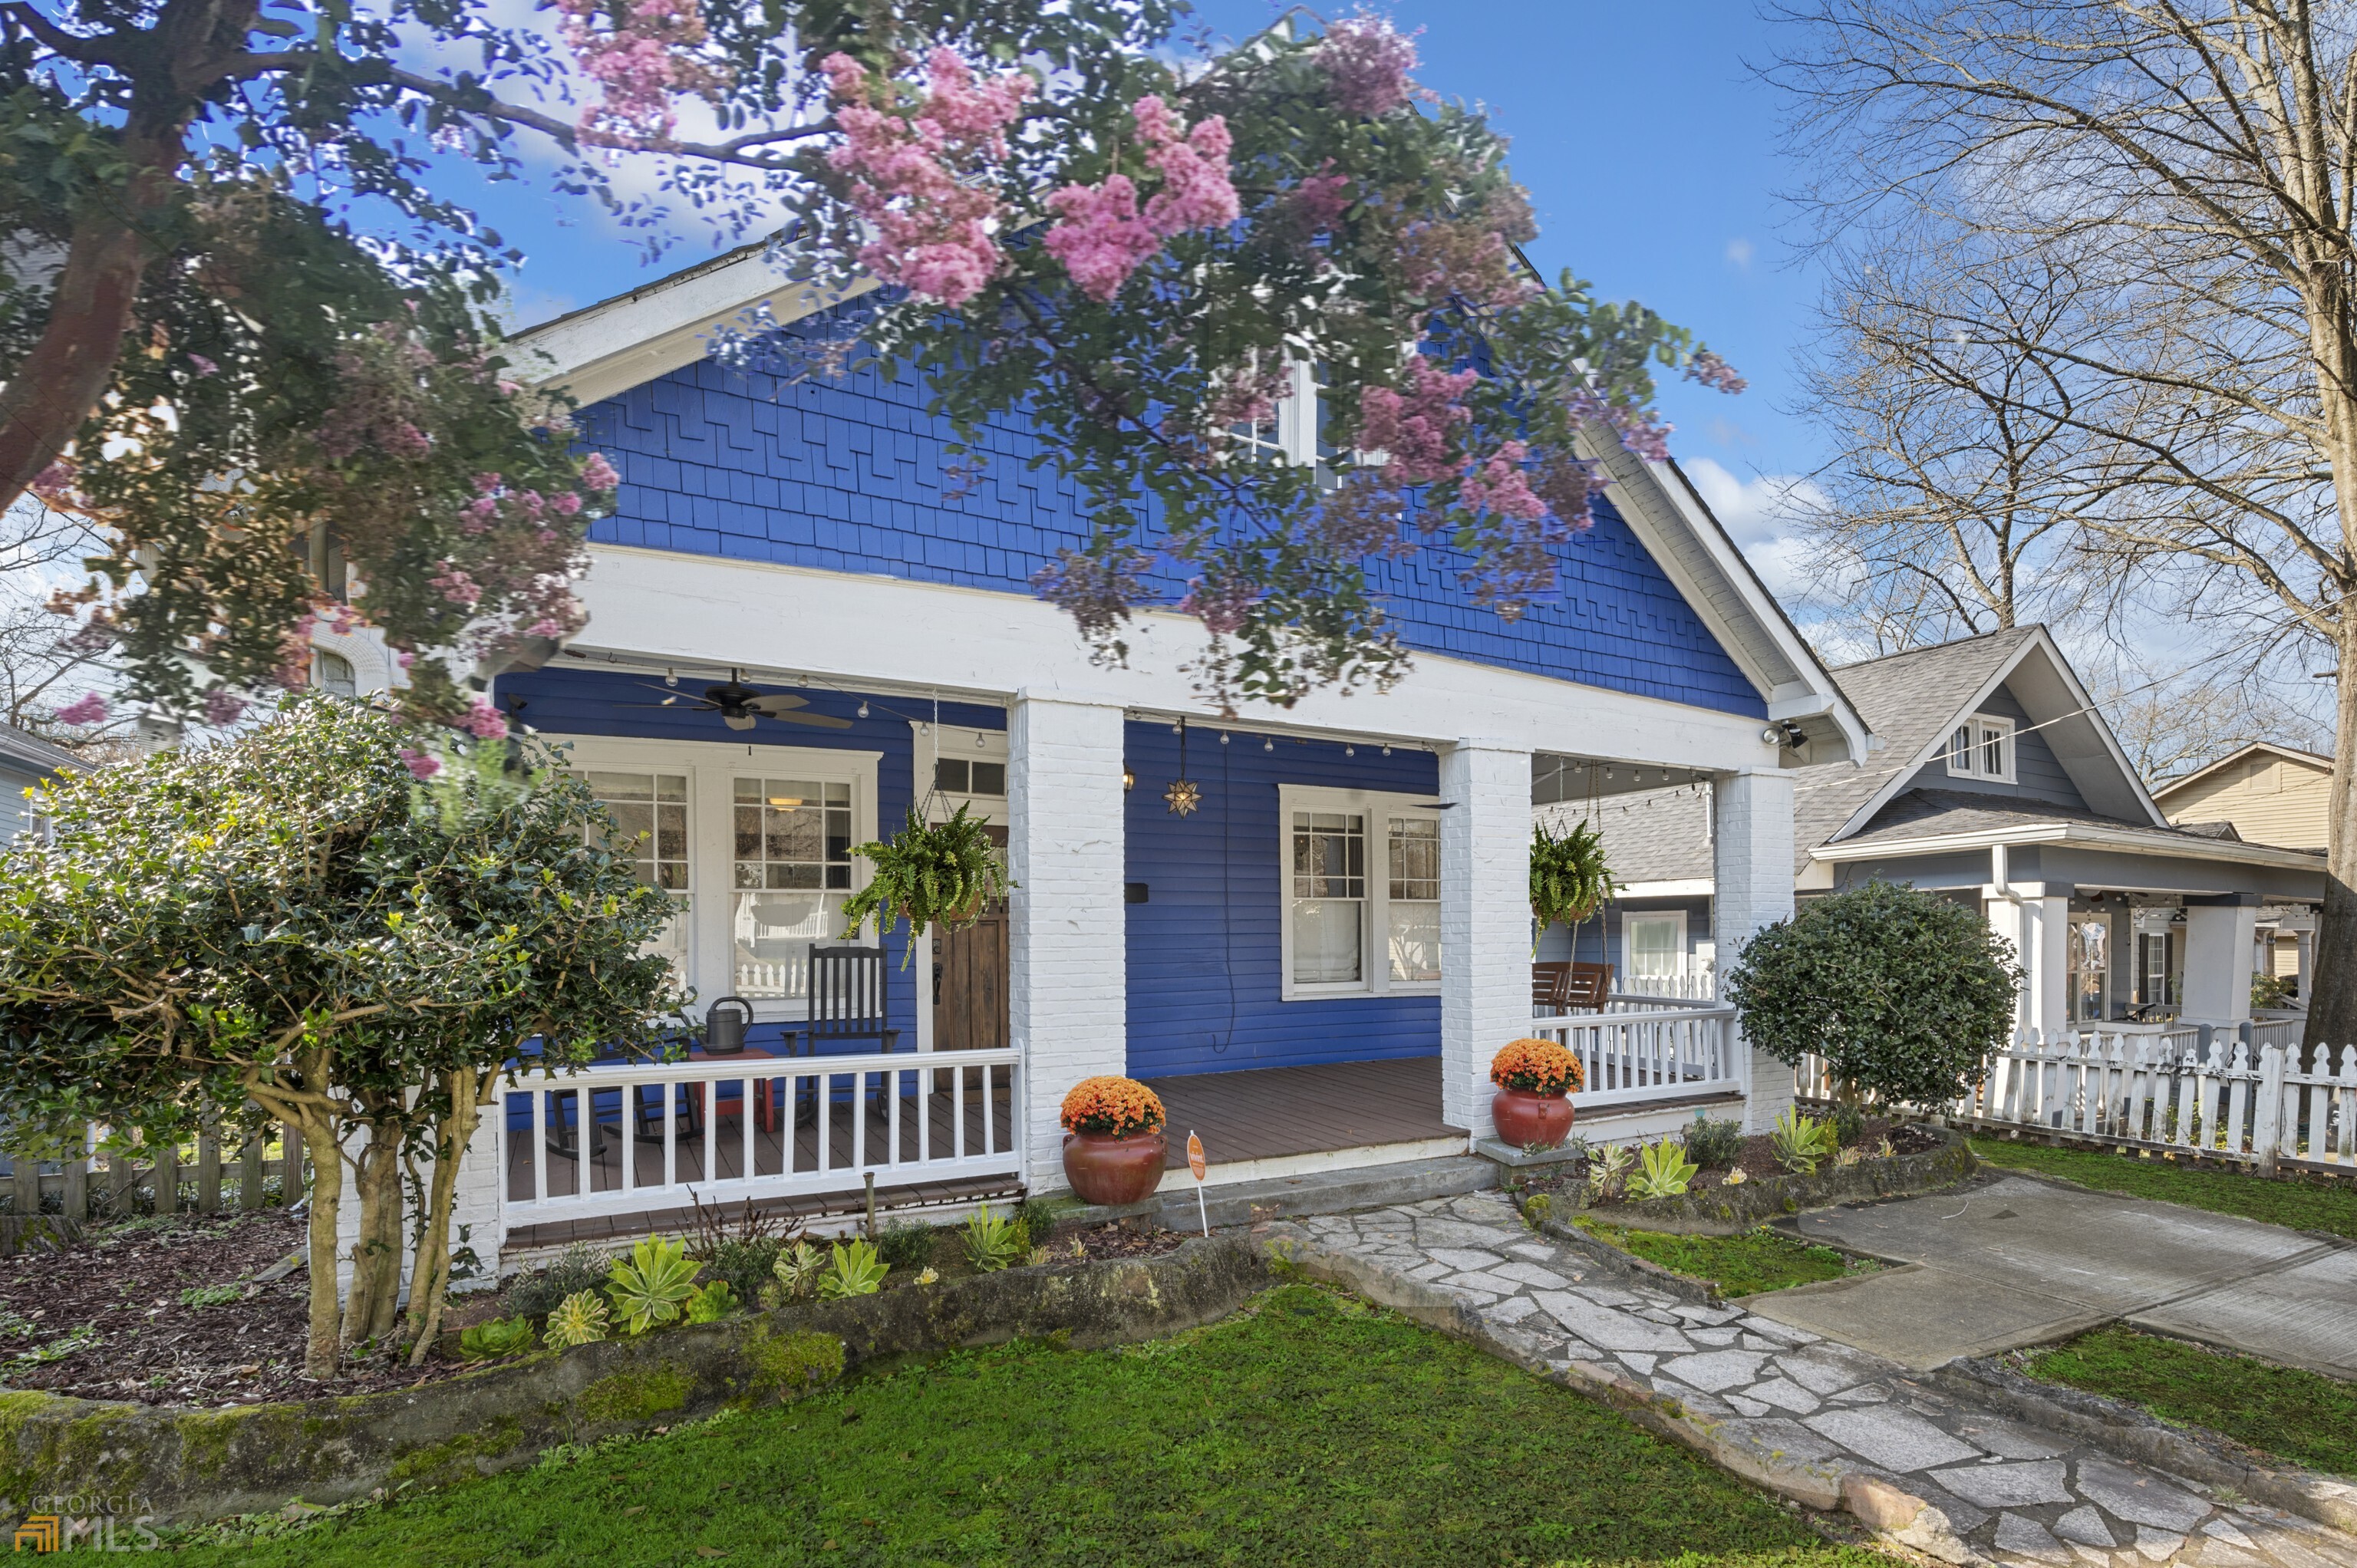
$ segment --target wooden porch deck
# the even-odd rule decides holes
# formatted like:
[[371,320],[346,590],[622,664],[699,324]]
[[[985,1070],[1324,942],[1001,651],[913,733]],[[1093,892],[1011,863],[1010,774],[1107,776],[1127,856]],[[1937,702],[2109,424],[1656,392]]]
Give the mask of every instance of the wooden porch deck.
[[1169,1121],[1168,1168],[1185,1168],[1187,1134],[1190,1130],[1201,1136],[1209,1160],[1221,1165],[1466,1135],[1467,1129],[1448,1125],[1441,1112],[1443,1077],[1440,1058],[1435,1057],[1196,1074],[1144,1080],[1162,1101]]

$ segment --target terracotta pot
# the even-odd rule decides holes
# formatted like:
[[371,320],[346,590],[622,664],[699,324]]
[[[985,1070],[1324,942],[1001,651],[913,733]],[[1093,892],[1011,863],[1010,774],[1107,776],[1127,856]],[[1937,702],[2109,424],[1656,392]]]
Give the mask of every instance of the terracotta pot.
[[1141,1201],[1157,1190],[1163,1175],[1168,1150],[1164,1129],[1157,1128],[1120,1136],[1084,1133],[1067,1133],[1063,1144],[1063,1167],[1074,1191],[1086,1202],[1114,1207]]
[[1497,1091],[1491,1106],[1499,1139],[1512,1147],[1523,1148],[1534,1144],[1548,1150],[1561,1146],[1568,1137],[1574,1122],[1574,1108],[1566,1096],[1507,1088]]

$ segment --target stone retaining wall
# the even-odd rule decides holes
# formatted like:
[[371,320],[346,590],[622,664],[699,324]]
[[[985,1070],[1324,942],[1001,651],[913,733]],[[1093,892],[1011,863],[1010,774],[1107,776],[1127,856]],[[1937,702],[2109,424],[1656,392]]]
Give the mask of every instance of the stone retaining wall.
[[1259,1251],[1232,1238],[1210,1238],[1155,1259],[1023,1269],[673,1329],[527,1358],[405,1391],[212,1410],[63,1399],[38,1391],[0,1392],[0,1499],[102,1495],[135,1503],[123,1511],[176,1523],[276,1509],[295,1498],[326,1505],[406,1481],[432,1485],[526,1465],[545,1449],[793,1399],[851,1370],[963,1347],[1058,1335],[1085,1348],[1157,1337],[1219,1318],[1270,1280]]
[[1735,1187],[1721,1186],[1679,1197],[1644,1199],[1586,1210],[1598,1220],[1632,1229],[1702,1234],[1735,1234],[1793,1213],[1841,1204],[1916,1195],[1961,1182],[1975,1174],[1978,1165],[1963,1134],[1946,1127],[1926,1126],[1923,1130],[1941,1139],[1943,1147],[1887,1159],[1868,1159],[1845,1168],[1825,1165],[1813,1176],[1789,1175],[1755,1178]]

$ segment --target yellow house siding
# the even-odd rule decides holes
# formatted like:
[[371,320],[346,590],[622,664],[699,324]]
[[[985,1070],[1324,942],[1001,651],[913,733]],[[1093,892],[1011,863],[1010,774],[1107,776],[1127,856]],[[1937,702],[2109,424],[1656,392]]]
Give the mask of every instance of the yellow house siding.
[[2301,762],[2262,753],[2179,789],[2156,791],[2155,800],[2172,824],[2231,822],[2244,841],[2296,848],[2326,847],[2330,772]]

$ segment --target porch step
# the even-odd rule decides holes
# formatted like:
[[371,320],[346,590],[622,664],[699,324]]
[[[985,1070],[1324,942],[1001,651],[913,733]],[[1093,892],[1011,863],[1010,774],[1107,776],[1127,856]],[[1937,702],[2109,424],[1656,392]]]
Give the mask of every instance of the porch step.
[[[1205,1187],[1202,1197],[1212,1228],[1246,1225],[1265,1219],[1378,1208],[1464,1194],[1498,1185],[1498,1167],[1487,1160],[1463,1155],[1400,1163],[1273,1177]],[[1164,1187],[1152,1198],[1133,1206],[1093,1207],[1069,1211],[1060,1219],[1059,1229],[1076,1228],[1151,1212],[1166,1228],[1192,1232],[1200,1224],[1193,1183],[1182,1175],[1166,1177]]]

